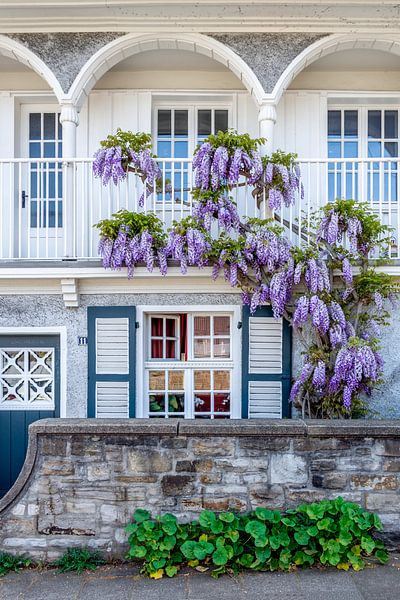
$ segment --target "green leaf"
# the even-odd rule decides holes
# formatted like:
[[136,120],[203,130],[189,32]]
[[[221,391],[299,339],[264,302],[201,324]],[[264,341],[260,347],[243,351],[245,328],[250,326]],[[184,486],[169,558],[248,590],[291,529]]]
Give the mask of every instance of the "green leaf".
[[241,556],[239,560],[240,563],[243,567],[248,568],[253,564],[254,560],[254,556],[253,556],[250,554],[246,553]]
[[271,549],[270,547],[267,547],[263,548],[256,548],[255,553],[256,557],[259,561],[263,563],[270,558],[271,554]]
[[146,556],[147,552],[146,548],[144,546],[140,546],[134,545],[135,546],[131,546],[129,553],[131,557],[142,558]]
[[294,533],[294,539],[301,545],[307,545],[309,541],[310,537],[308,533],[306,531],[302,530],[303,531],[298,531]]
[[141,523],[149,519],[150,519],[151,515],[147,510],[141,509],[136,509],[133,515],[133,519],[138,523]]
[[371,554],[375,548],[375,542],[372,537],[368,536],[366,536],[361,538],[361,547],[368,553],[366,554]]
[[387,563],[389,559],[389,555],[387,551],[382,549],[380,549],[375,552],[375,554],[376,558],[383,564]]
[[201,526],[207,529],[210,529],[213,523],[215,523],[216,519],[215,513],[211,511],[202,511],[199,516],[199,522]]
[[176,575],[178,571],[178,570],[177,566],[173,565],[169,565],[165,567],[165,572],[168,577],[172,577]]
[[194,557],[199,560],[204,560],[207,555],[211,554],[214,550],[214,545],[211,543],[204,541],[200,541],[194,546],[193,551]]
[[265,537],[266,533],[266,528],[265,524],[257,520],[251,520],[246,524],[245,531],[250,534],[253,538]]
[[210,528],[212,533],[217,534],[222,532],[224,528],[224,526],[223,522],[219,520],[216,520],[212,522]]
[[182,553],[187,559],[191,560],[195,559],[194,551],[195,545],[196,547],[197,542],[189,540],[188,540],[184,542],[180,548],[180,549]]
[[226,550],[222,547],[216,549],[212,555],[213,563],[218,566],[223,565],[225,565],[228,561],[228,554]]
[[235,517],[234,513],[230,512],[226,512],[224,513],[220,513],[219,515],[219,519],[224,522],[228,523],[232,523],[235,519]]

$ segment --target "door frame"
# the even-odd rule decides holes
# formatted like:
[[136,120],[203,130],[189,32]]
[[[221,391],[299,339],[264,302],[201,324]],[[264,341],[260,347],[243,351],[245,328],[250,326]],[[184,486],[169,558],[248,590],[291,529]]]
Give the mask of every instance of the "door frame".
[[45,327],[36,326],[38,327],[0,327],[0,335],[59,335],[60,341],[60,418],[66,418],[67,398],[67,329],[65,326]]

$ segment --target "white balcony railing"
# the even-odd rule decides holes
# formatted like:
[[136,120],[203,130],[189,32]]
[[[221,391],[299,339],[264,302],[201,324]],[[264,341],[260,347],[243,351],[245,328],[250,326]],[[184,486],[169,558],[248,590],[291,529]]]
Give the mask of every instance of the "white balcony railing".
[[[164,178],[170,180],[172,189],[168,191],[165,186],[159,193],[144,198],[144,207],[139,207],[139,200],[145,188],[137,177],[131,175],[117,186],[111,184],[104,186],[92,174],[92,159],[51,159],[0,159],[0,260],[29,259],[39,260],[86,259],[97,258],[98,232],[92,225],[123,208],[134,211],[154,212],[161,218],[166,227],[192,213],[193,202],[190,190],[192,186],[192,168],[190,160],[174,159],[159,159]],[[400,258],[399,234],[400,230],[400,196],[399,159],[303,159],[299,161],[305,193],[303,200],[299,195],[294,206],[284,209],[279,217],[287,229],[287,234],[295,245],[308,240],[312,213],[316,209],[337,197],[352,198],[369,203],[384,223],[394,228],[391,257]],[[249,187],[243,186],[233,190],[240,215],[252,217],[260,215]]]

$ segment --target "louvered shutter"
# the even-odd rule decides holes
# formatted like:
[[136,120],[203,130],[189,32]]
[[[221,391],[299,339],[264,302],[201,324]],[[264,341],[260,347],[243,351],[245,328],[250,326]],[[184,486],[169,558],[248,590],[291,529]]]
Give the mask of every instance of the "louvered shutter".
[[290,388],[291,366],[291,333],[287,322],[282,319],[277,320],[273,317],[271,307],[261,307],[251,316],[248,306],[243,306],[243,338],[242,391],[242,418],[281,418],[290,417],[290,407],[288,403]]
[[88,307],[88,314],[88,417],[107,418],[126,418],[135,416],[135,330],[136,308],[131,307]]

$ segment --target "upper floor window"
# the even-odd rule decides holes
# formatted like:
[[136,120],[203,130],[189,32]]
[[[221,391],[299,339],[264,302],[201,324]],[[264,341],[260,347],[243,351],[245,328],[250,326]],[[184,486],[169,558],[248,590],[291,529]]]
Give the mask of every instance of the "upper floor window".
[[[329,163],[328,172],[328,195],[330,201],[336,198],[349,198],[365,200],[371,202],[380,202],[397,201],[399,142],[399,110],[395,108],[386,108],[365,106],[354,108],[333,108],[328,111],[328,159],[346,159],[346,161],[333,161]],[[365,159],[360,161],[350,159]]]

